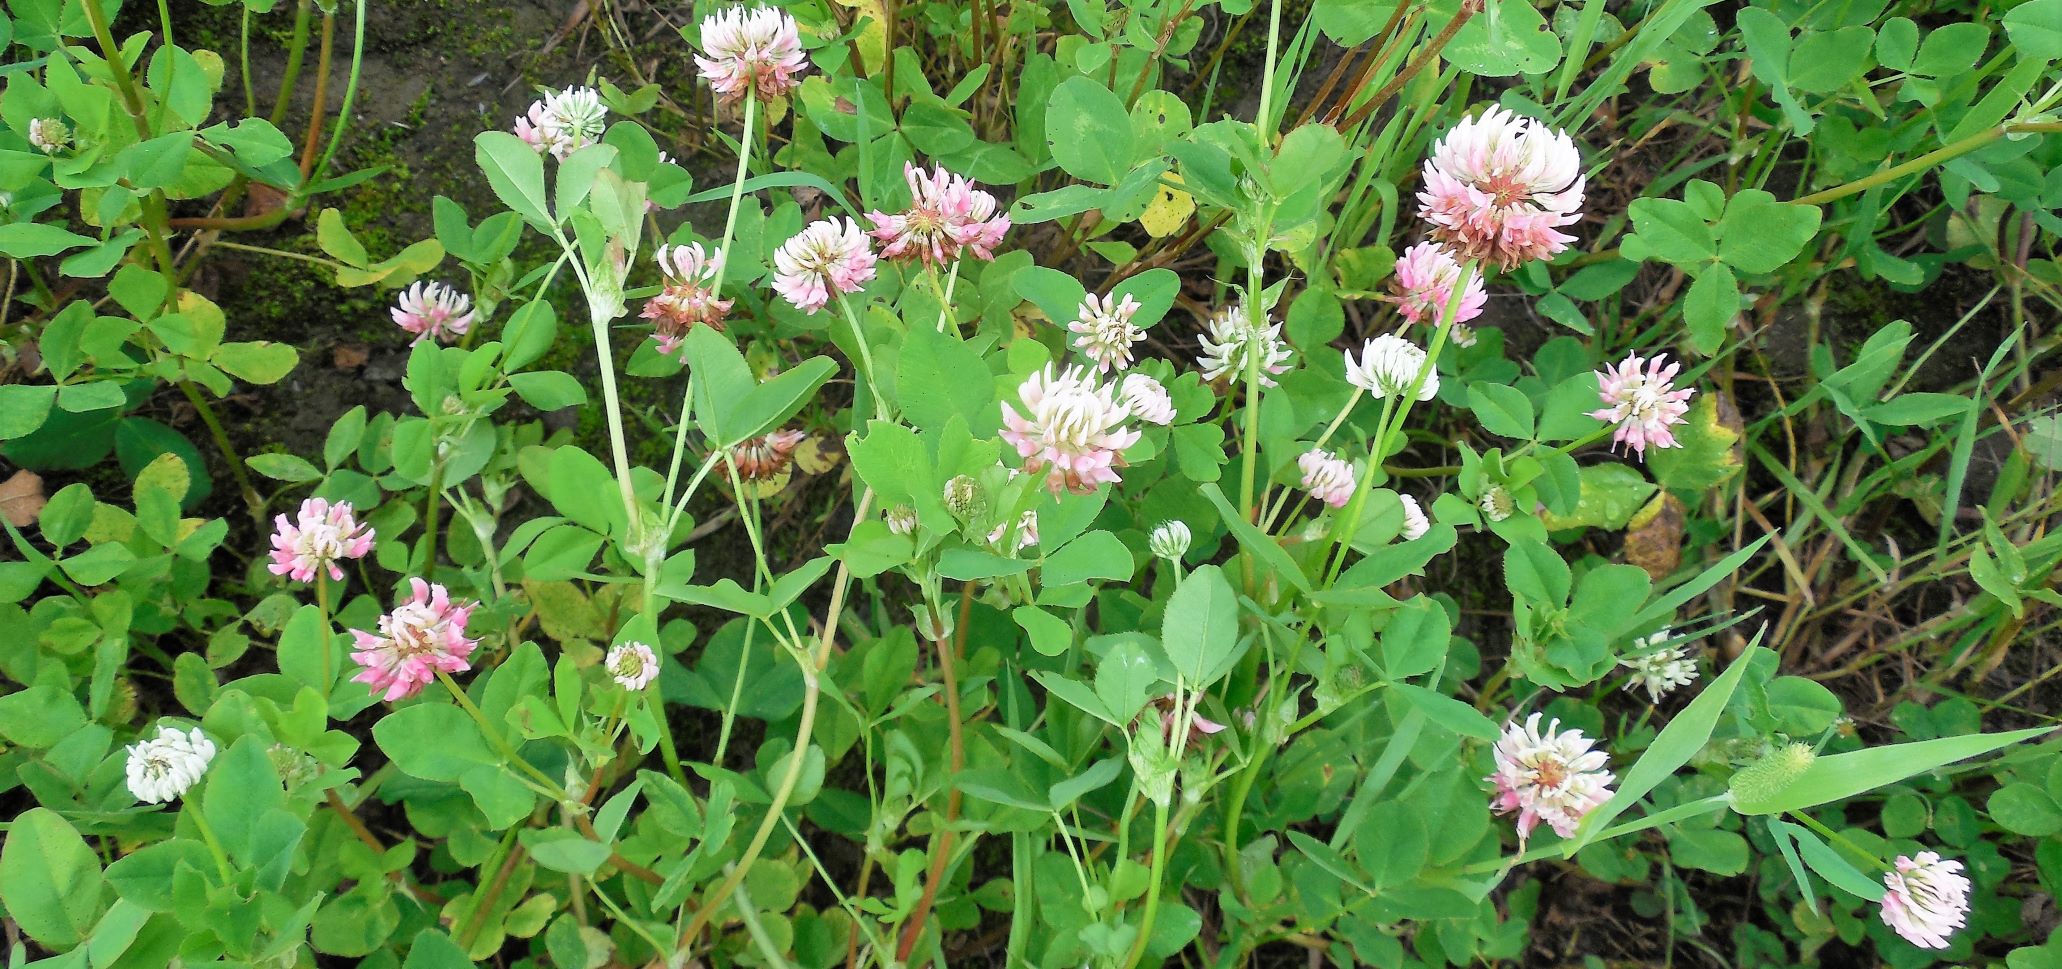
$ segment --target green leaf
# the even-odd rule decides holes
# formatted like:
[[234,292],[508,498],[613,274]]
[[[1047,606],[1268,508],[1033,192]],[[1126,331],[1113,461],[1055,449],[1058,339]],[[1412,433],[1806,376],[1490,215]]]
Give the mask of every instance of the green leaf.
[[1048,146],[1062,169],[1079,178],[1104,185],[1114,185],[1130,170],[1133,160],[1133,135],[1130,116],[1122,101],[1101,83],[1084,76],[1074,76],[1061,83],[1051,94],[1046,108],[1045,129]]
[[2026,56],[2046,60],[2062,59],[2062,0],[2031,0],[2012,8],[2004,14],[2003,21],[2007,34],[2013,44]]
[[1639,759],[1622,775],[1616,795],[1586,815],[1575,836],[1566,844],[1565,857],[1595,840],[1612,821],[1681,768],[1704,747],[1758,651],[1759,634],[1752,645],[1663,728]]
[[1238,611],[1235,592],[1219,567],[1205,564],[1186,576],[1169,599],[1162,621],[1162,645],[1187,688],[1204,689],[1229,670],[1238,647]]
[[1562,48],[1559,36],[1548,27],[1543,16],[1530,0],[1488,0],[1481,12],[1468,20],[1440,53],[1445,60],[1471,74],[1489,77],[1502,77],[1516,74],[1539,75],[1552,70],[1560,61]]
[[801,362],[755,388],[739,403],[731,417],[740,440],[766,434],[788,421],[807,403],[814,398],[822,386],[837,369],[836,363],[827,357],[817,356]]
[[210,362],[231,375],[255,384],[266,385],[276,383],[287,375],[298,363],[298,352],[293,346],[269,341],[223,343],[210,357]]
[[267,453],[252,456],[245,461],[253,470],[270,479],[292,483],[318,480],[323,477],[322,471],[306,460],[296,455],[281,453]]
[[611,851],[609,846],[587,838],[576,831],[566,828],[549,828],[545,829],[523,829],[518,836],[530,857],[540,866],[555,871],[591,876],[609,858]]
[[1129,722],[1151,697],[1153,689],[1160,681],[1160,674],[1151,658],[1136,639],[1127,638],[1114,645],[1097,664],[1093,689],[1106,710],[1119,721]]
[[1588,527],[1617,530],[1623,528],[1654,494],[1656,487],[1628,465],[1616,463],[1583,465],[1577,473],[1579,484],[1576,506],[1569,514],[1561,515],[1549,511],[1540,517],[1549,530]]
[[1000,423],[1000,412],[995,399],[994,384],[987,365],[979,353],[956,336],[919,326],[906,337],[896,369],[896,394],[908,422],[927,431],[941,428],[954,417],[959,417],[975,435],[992,435]]
[[552,411],[587,403],[586,390],[575,377],[562,371],[535,371],[509,374],[507,379],[524,401],[541,411]]
[[1518,440],[1529,440],[1533,437],[1535,417],[1532,402],[1523,392],[1512,386],[1478,381],[1469,384],[1467,390],[1469,407],[1484,428],[1494,434]]
[[0,254],[15,259],[28,259],[52,255],[69,249],[95,244],[94,238],[75,233],[56,225],[27,221],[0,225]]
[[1986,810],[2000,826],[2011,832],[2030,837],[2045,838],[2062,831],[2062,807],[2041,787],[2026,783],[2012,783],[1990,795]]
[[555,224],[549,214],[544,185],[543,164],[538,152],[514,134],[503,131],[486,131],[475,137],[475,158],[493,190],[503,203],[541,231],[551,232]]
[[1096,579],[1118,581],[1128,580],[1132,576],[1133,564],[1131,552],[1116,536],[1106,531],[1097,530],[1086,534],[1045,558],[1041,565],[1040,584],[1047,587],[1057,587]]
[[550,350],[556,339],[558,324],[554,308],[548,301],[540,300],[524,304],[511,315],[503,330],[504,368],[513,371],[534,362]]
[[435,929],[425,929],[415,937],[402,969],[476,969],[476,963],[444,933]]
[[1459,735],[1494,742],[1501,736],[1496,723],[1469,704],[1435,691],[1409,683],[1393,683],[1387,688],[1409,705],[1422,713],[1432,723],[1438,724]]
[[1782,730],[1795,736],[1805,736],[1822,732],[1842,715],[1842,706],[1837,696],[1829,689],[1813,680],[1795,676],[1781,676],[1770,682],[1766,689],[1768,708]]
[[1197,489],[1219,512],[1226,527],[1230,530],[1242,549],[1255,556],[1278,576],[1287,580],[1297,589],[1306,593],[1311,591],[1310,581],[1301,569],[1276,540],[1235,511],[1216,483],[1206,483]]
[[1426,673],[1437,667],[1446,657],[1451,634],[1450,618],[1443,607],[1428,596],[1420,595],[1407,600],[1391,617],[1381,633],[1379,653],[1385,675],[1392,681]]
[[1770,817],[1769,822],[1771,828],[1795,842],[1804,862],[1832,885],[1867,901],[1881,901],[1886,889],[1883,884],[1858,870],[1835,850],[1807,828]]
[[1012,618],[1027,634],[1034,649],[1042,655],[1055,656],[1063,654],[1073,643],[1074,637],[1072,627],[1065,621],[1034,605],[1016,607],[1012,612]]
[[1796,811],[1878,789],[1916,775],[2046,734],[2054,728],[2036,728],[2000,733],[1974,734],[1869,748],[1848,753],[1820,756],[1797,779],[1765,801],[1733,804],[1741,814],[1771,814]]
[[103,874],[93,852],[75,829],[58,814],[38,805],[16,816],[9,826],[4,846],[0,846],[0,899],[13,921],[31,938],[54,950],[68,949],[86,937],[100,914]]
[[1816,206],[1779,201],[1769,192],[1746,188],[1727,201],[1724,214],[1716,228],[1720,237],[1718,255],[1725,263],[1746,274],[1759,274],[1772,272],[1796,258],[1816,234],[1822,214]]

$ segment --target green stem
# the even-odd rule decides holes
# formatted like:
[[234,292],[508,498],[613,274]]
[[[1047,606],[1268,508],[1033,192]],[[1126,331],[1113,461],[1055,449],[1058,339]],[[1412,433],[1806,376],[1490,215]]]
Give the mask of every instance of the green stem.
[[255,521],[263,526],[265,502],[253,486],[245,470],[245,466],[212,408],[191,381],[180,381],[177,385],[199,415],[223,457]]
[[1906,176],[1927,170],[1947,161],[1976,150],[2008,134],[2019,133],[2062,131],[2062,123],[2044,122],[2003,124],[1977,133],[1933,151],[1836,187],[1811,194],[1794,200],[1798,204],[1819,205],[1860,193]]
[[893,420],[893,410],[881,392],[876,368],[863,327],[846,294],[840,293],[838,299],[841,310],[851,330],[864,372],[863,376],[867,386],[875,401],[883,419]]
[[323,691],[326,697],[334,687],[334,663],[331,614],[328,590],[329,577],[325,568],[317,570],[316,579],[316,598],[322,621]]
[[205,820],[201,804],[188,801],[186,814],[200,834],[214,860],[225,884],[234,881],[235,871],[228,858],[225,849],[216,834]]
[[1846,849],[1855,856],[1869,861],[1882,871],[1892,870],[1894,866],[1855,844],[1844,836],[1832,830],[1806,812],[1797,811],[1788,813],[1806,826],[1824,837],[1830,842]]
[[311,0],[299,0],[289,45],[289,54],[273,110],[268,120],[276,127],[281,124],[290,105],[295,86],[302,68],[311,20]]
[[[746,99],[739,151],[723,233],[714,255],[717,260],[716,274],[710,288],[711,293],[719,296],[730,259],[729,252],[753,146],[753,128],[757,110],[757,97]],[[681,416],[676,431],[676,438],[661,507],[671,506],[685,447],[687,430],[692,412],[693,381],[691,374],[681,404]]]
[[1274,79],[1277,67],[1281,14],[1281,0],[1271,0],[1270,8],[1268,41],[1256,121],[1263,133],[1263,145],[1272,145],[1275,128],[1272,110],[1274,90]]
[[[327,146],[320,160],[312,169],[302,187],[303,191],[322,180],[339,148],[348,127],[357,92],[363,61],[367,0],[356,0],[352,61],[344,97]],[[315,111],[323,111],[324,105],[315,105]]]
[[[1147,895],[1137,939],[1124,964],[1125,969],[1136,967],[1143,957],[1156,919],[1164,874],[1167,850],[1168,805],[1163,801],[1155,800],[1154,842]],[[1174,739],[1178,748],[1185,745],[1186,737],[1178,733]]]
[[440,670],[435,674],[457,703],[477,724],[488,741],[508,762],[527,774],[545,789],[554,792],[559,800],[565,800],[565,794],[561,786],[533,765],[514,748],[501,732],[471,700],[447,673]]
[[[951,309],[953,294],[955,290],[960,260],[955,260],[949,269],[945,284],[939,292],[941,301],[940,314],[936,328],[939,333],[945,332],[947,324],[950,321],[956,334],[958,328]],[[936,279],[934,274],[933,280],[935,285]]]

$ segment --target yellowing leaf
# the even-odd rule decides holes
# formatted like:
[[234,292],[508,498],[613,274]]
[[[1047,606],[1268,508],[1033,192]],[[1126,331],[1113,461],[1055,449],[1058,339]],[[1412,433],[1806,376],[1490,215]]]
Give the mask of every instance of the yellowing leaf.
[[857,16],[869,21],[854,39],[864,70],[864,75],[870,77],[884,66],[887,55],[887,17],[882,0],[835,0],[840,4],[854,9]]
[[1193,197],[1187,191],[1169,186],[1166,182],[1182,182],[1179,173],[1168,173],[1157,187],[1154,198],[1145,208],[1138,220],[1150,235],[1157,238],[1169,236],[1182,229],[1196,209]]

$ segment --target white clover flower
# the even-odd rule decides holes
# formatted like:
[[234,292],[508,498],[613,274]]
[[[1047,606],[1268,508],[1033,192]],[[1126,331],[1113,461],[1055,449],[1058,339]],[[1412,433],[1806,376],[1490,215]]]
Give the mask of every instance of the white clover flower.
[[160,725],[157,737],[129,746],[126,768],[127,787],[138,800],[147,803],[166,803],[181,797],[201,778],[216,753],[216,746],[198,727],[185,732],[173,727]]
[[517,119],[514,133],[540,152],[546,152],[562,160],[579,149],[598,142],[606,127],[607,109],[596,90],[588,87],[571,87],[551,93],[533,103],[524,116]]
[[1044,473],[1050,492],[1093,493],[1100,485],[1121,481],[1116,469],[1123,466],[1122,452],[1138,442],[1141,432],[1127,424],[1132,415],[1129,406],[1119,399],[1119,386],[1105,383],[1080,366],[1058,371],[1050,363],[1040,371],[1029,375],[1019,387],[1019,400],[1025,411],[1020,414],[1008,401],[1001,404],[1003,423],[1001,438],[1018,452],[1024,474]]
[[1966,924],[1971,883],[1961,872],[1963,867],[1959,861],[1942,859],[1936,852],[1924,851],[1912,857],[1900,856],[1894,860],[1894,870],[1885,873],[1884,880],[1887,890],[1881,902],[1881,919],[1901,936],[1916,946],[1932,949],[1946,949],[1953,932]]
[[28,139],[33,147],[47,154],[52,154],[67,147],[71,140],[71,131],[60,119],[53,117],[33,118],[28,125]]
[[[1039,541],[1037,517],[1035,511],[1026,511],[1016,520],[1014,538],[1008,545],[1009,552],[1016,553],[1038,545]],[[1004,522],[997,525],[988,536],[988,543],[1003,548],[1006,538],[1010,537],[1011,528],[1009,522]]]
[[898,504],[884,511],[884,519],[891,533],[901,536],[907,536],[913,534],[919,523],[917,512],[911,507],[905,504]]
[[1672,636],[1672,630],[1664,629],[1635,641],[1635,648],[1648,651],[1621,659],[1619,665],[1632,673],[1626,689],[1645,689],[1654,703],[1672,691],[1695,681],[1699,675],[1696,661],[1683,646],[1660,648]]
[[1493,262],[1507,271],[1526,261],[1551,258],[1575,240],[1557,229],[1579,220],[1584,188],[1580,155],[1568,134],[1493,106],[1479,116],[1462,120],[1437,143],[1421,169],[1420,215],[1431,224],[1433,239],[1450,247],[1457,256]]
[[636,692],[643,689],[655,679],[659,672],[659,660],[651,647],[643,642],[632,641],[619,644],[611,648],[605,659],[605,666],[614,681],[625,690]]
[[1120,299],[1087,294],[1077,311],[1077,319],[1068,324],[1068,329],[1075,335],[1072,345],[1093,361],[1099,372],[1126,369],[1132,364],[1132,345],[1145,340],[1146,332],[1131,321],[1141,306],[1129,293]]
[[1121,384],[1120,393],[1133,415],[1141,420],[1160,426],[1171,425],[1176,414],[1171,398],[1162,384],[1149,375],[1135,373],[1126,376]]
[[1592,748],[1594,742],[1578,729],[1560,730],[1558,719],[1551,721],[1543,732],[1539,728],[1541,713],[1531,713],[1523,724],[1509,723],[1493,750],[1496,772],[1486,779],[1496,787],[1492,808],[1498,814],[1517,811],[1516,826],[1522,843],[1540,821],[1545,821],[1563,838],[1573,835],[1584,815],[1610,799],[1615,776],[1608,770],[1608,754]]
[[1429,531],[1430,523],[1416,499],[1408,495],[1399,495],[1404,519],[1400,534],[1405,541],[1415,540],[1423,536]]
[[1258,362],[1261,385],[1268,387],[1277,386],[1270,376],[1286,371],[1292,352],[1281,336],[1281,323],[1255,327],[1244,300],[1234,303],[1210,319],[1205,333],[1200,339],[1202,350],[1197,362],[1206,380],[1214,381],[1228,374],[1241,381],[1249,365]]
[[1436,395],[1439,385],[1437,369],[1427,367],[1427,352],[1401,337],[1384,334],[1366,342],[1357,361],[1351,351],[1344,352],[1345,376],[1348,382],[1366,391],[1377,400],[1407,395],[1423,370],[1423,383],[1416,388],[1415,400],[1428,401]]
[[1149,533],[1148,546],[1152,555],[1172,562],[1179,562],[1191,546],[1192,534],[1188,525],[1180,520],[1169,520],[1159,524]]
[[1330,507],[1343,508],[1355,493],[1357,484],[1351,464],[1327,450],[1314,447],[1298,457],[1298,464],[1302,474],[1301,485],[1311,495]]

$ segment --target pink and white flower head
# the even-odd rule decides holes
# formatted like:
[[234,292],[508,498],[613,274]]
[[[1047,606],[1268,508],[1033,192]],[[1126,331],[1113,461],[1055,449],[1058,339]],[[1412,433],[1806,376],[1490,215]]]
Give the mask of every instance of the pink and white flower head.
[[659,660],[652,648],[643,642],[631,641],[612,646],[605,659],[605,667],[614,681],[625,690],[634,692],[642,690],[656,678],[659,672]]
[[352,681],[367,684],[388,703],[414,696],[433,680],[437,672],[453,673],[466,671],[478,642],[465,636],[465,624],[478,602],[453,603],[445,587],[411,577],[412,596],[379,619],[377,634],[361,630],[351,630],[358,648],[350,656],[362,668]]
[[736,103],[751,94],[763,102],[784,96],[800,84],[799,77],[808,67],[794,19],[785,11],[771,7],[747,8],[736,5],[704,18],[700,27],[701,45],[706,54],[694,58],[703,76],[724,104]]
[[1135,373],[1126,376],[1121,383],[1121,394],[1132,414],[1141,420],[1160,426],[1170,426],[1175,416],[1175,411],[1171,398],[1160,382],[1148,375]]
[[314,582],[318,573],[326,572],[332,581],[342,581],[345,577],[338,560],[363,558],[374,546],[374,529],[356,521],[351,502],[331,503],[321,498],[309,498],[302,502],[296,520],[290,521],[284,513],[275,517],[275,532],[271,538],[273,560],[267,569],[274,574],[287,576],[297,582]]
[[1598,373],[1600,399],[1606,407],[1588,413],[1588,417],[1619,425],[1613,437],[1614,445],[1628,446],[1643,459],[1646,447],[1673,448],[1681,446],[1669,428],[1684,423],[1689,401],[1696,392],[1694,388],[1675,389],[1672,382],[1680,368],[1680,363],[1666,363],[1666,354],[1657,354],[1648,360],[1630,352],[1625,360]]
[[1404,541],[1413,541],[1427,534],[1430,528],[1430,522],[1416,499],[1409,495],[1399,495],[1404,518],[1399,535]]
[[47,154],[53,154],[67,147],[71,141],[71,131],[61,119],[54,117],[40,117],[30,120],[27,127],[27,135],[32,147]]
[[[1405,338],[1385,333],[1366,342],[1357,361],[1351,350],[1344,352],[1345,379],[1351,384],[1366,391],[1375,399],[1400,398],[1411,394],[1415,383],[1415,400],[1428,401],[1437,394],[1440,380],[1435,368],[1427,367],[1427,353]],[[1422,371],[1422,383],[1418,383]]]
[[929,265],[940,265],[959,259],[965,251],[980,260],[991,260],[1011,224],[1009,217],[996,214],[996,199],[964,177],[935,165],[927,172],[912,163],[905,163],[905,179],[912,196],[910,208],[900,213],[870,212],[868,217],[875,227],[869,234],[883,243],[882,256],[891,260],[911,261]]
[[1202,350],[1197,362],[1206,380],[1214,381],[1229,374],[1236,381],[1242,381],[1250,363],[1258,363],[1261,386],[1274,387],[1277,383],[1269,376],[1286,372],[1292,352],[1282,337],[1280,323],[1255,325],[1244,301],[1240,299],[1208,320],[1205,334],[1200,339]]
[[1115,468],[1123,466],[1122,452],[1139,441],[1140,431],[1125,425],[1133,412],[1117,398],[1116,384],[1103,384],[1081,367],[1070,367],[1059,373],[1049,364],[1042,371],[1030,375],[1019,387],[1019,396],[1027,414],[1021,415],[1007,402],[1001,403],[1004,426],[1000,434],[1023,458],[1022,473],[1046,472],[1046,485],[1051,492],[1091,493],[1101,484],[1120,481]]
[[1560,837],[1572,837],[1585,814],[1611,799],[1615,777],[1608,769],[1608,754],[1593,748],[1593,742],[1578,729],[1560,730],[1558,718],[1550,722],[1544,731],[1539,730],[1540,713],[1532,713],[1523,724],[1509,723],[1493,751],[1496,772],[1486,779],[1496,787],[1492,807],[1497,814],[1518,811],[1516,825],[1522,844],[1541,820],[1547,822]]
[[[1039,539],[1036,511],[1025,511],[1015,523],[1014,536],[1008,544],[1012,554],[1039,545]],[[1000,547],[1005,544],[1005,538],[1010,538],[1010,523],[1006,521],[997,525],[987,536],[989,544]]]
[[805,432],[795,429],[784,429],[743,441],[731,447],[731,455],[741,479],[747,482],[756,482],[770,480],[787,471],[792,463],[794,451],[806,437]]
[[1322,448],[1314,447],[1298,457],[1298,465],[1302,472],[1301,486],[1314,497],[1330,507],[1340,508],[1346,505],[1356,490],[1356,482],[1351,464]]
[[396,324],[414,336],[412,343],[419,343],[426,339],[447,343],[468,331],[474,319],[470,297],[443,283],[418,281],[402,292],[390,313]]
[[532,103],[525,116],[516,119],[514,133],[536,150],[562,160],[579,149],[598,142],[606,128],[607,109],[596,90],[588,87],[571,87],[548,94],[543,98]]
[[1568,134],[1494,106],[1479,116],[1462,120],[1440,140],[1423,166],[1419,215],[1431,223],[1433,238],[1450,246],[1456,256],[1494,263],[1507,270],[1530,260],[1551,258],[1575,239],[1556,230],[1579,220],[1584,188],[1580,155]]
[[696,324],[722,331],[733,301],[718,298],[715,287],[722,268],[722,250],[706,251],[698,242],[679,246],[663,245],[656,251],[656,260],[666,281],[662,291],[647,301],[640,316],[655,322],[654,338],[660,353],[670,355],[678,350],[687,334]]
[[[1395,265],[1394,285],[1400,314],[1410,322],[1438,326],[1463,270],[1443,245],[1432,242],[1422,242],[1407,249]],[[1458,337],[1458,325],[1479,316],[1486,303],[1487,296],[1482,273],[1471,273],[1452,320]]]
[[1133,360],[1132,346],[1146,339],[1144,330],[1133,323],[1132,319],[1141,306],[1129,293],[1120,299],[1087,294],[1077,311],[1078,318],[1067,325],[1075,335],[1072,345],[1093,361],[1099,372],[1127,369]]
[[1902,937],[1916,946],[1933,949],[1946,949],[1953,932],[1966,924],[1971,883],[1962,873],[1963,866],[1959,861],[1942,859],[1936,852],[1924,851],[1914,857],[1900,856],[1894,860],[1894,870],[1885,873],[1884,880],[1887,890],[1881,902],[1881,919]]
[[832,295],[856,293],[875,275],[876,258],[866,235],[852,219],[818,220],[781,245],[775,254],[774,289],[797,309],[813,314],[826,306]]

